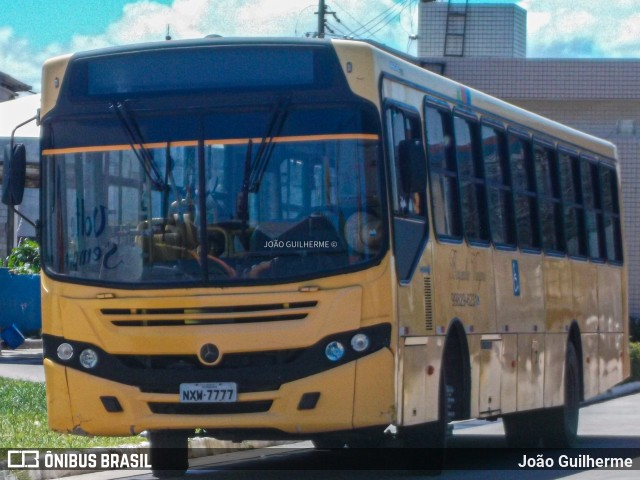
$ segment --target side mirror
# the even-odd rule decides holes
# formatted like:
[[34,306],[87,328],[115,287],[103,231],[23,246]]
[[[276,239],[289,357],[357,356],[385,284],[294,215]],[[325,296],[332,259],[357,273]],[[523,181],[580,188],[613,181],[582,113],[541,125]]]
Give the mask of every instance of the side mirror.
[[5,146],[4,155],[4,164],[2,192],[2,203],[11,206],[20,205],[22,201],[25,187],[26,175],[26,150],[24,144],[18,144],[12,145],[10,144]]

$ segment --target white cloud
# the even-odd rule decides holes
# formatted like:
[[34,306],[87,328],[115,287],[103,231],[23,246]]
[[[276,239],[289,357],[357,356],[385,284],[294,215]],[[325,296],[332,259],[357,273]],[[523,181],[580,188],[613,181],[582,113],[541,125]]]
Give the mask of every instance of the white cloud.
[[8,74],[21,81],[30,85],[36,89],[39,85],[39,78],[41,70],[40,64],[36,59],[34,62],[34,55],[29,46],[27,40],[16,37],[12,28],[8,27],[0,27],[0,63],[3,73]]
[[[297,0],[176,0],[169,6],[149,0],[138,0],[126,5],[119,19],[107,27],[103,33],[93,36],[75,35],[66,43],[51,44],[44,52],[34,52],[25,40],[15,38],[12,32],[0,31],[0,60],[3,70],[39,88],[40,64],[49,56],[122,44],[164,40],[168,24],[173,39],[201,38],[209,34],[217,34],[225,36],[302,36],[317,29],[317,0],[306,0],[310,3]],[[336,12],[340,22],[333,16],[328,16],[329,27],[334,29],[337,35],[348,34],[355,31],[362,37],[369,37],[372,33],[374,39],[404,51],[412,28],[417,29],[417,8],[403,8],[397,5],[397,0],[337,0],[327,2],[327,7]],[[15,60],[8,61],[9,56]]]
[[[582,0],[578,2],[567,2],[563,0],[523,0],[518,4],[527,10],[528,44],[528,55],[534,57],[552,56],[559,57],[640,57],[640,29],[637,22],[638,16],[638,0]],[[636,24],[632,23],[635,16]]]

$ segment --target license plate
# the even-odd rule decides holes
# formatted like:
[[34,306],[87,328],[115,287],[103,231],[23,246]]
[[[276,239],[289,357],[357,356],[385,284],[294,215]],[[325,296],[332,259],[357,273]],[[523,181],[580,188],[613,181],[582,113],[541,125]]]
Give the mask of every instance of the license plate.
[[228,403],[237,401],[237,383],[223,382],[221,383],[188,383],[180,385],[180,403]]

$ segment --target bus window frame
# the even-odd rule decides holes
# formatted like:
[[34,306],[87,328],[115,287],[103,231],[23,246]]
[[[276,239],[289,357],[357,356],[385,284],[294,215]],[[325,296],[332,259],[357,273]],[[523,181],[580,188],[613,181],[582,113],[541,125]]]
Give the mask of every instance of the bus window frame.
[[[424,122],[419,110],[407,104],[388,97],[383,97],[381,111],[383,143],[383,156],[385,160],[386,189],[386,195],[388,199],[387,213],[390,218],[389,238],[392,242],[394,255],[396,259],[396,274],[400,285],[405,286],[410,283],[420,262],[430,238],[429,213],[429,201],[427,189],[423,192],[425,196],[425,210],[423,215],[408,213],[403,214],[396,210],[397,194],[397,185],[395,154],[395,142],[391,142],[393,138],[388,119],[388,113],[394,109],[400,111],[418,121],[420,138],[423,150],[423,158],[425,162],[425,185],[428,186],[428,163],[425,148]],[[422,234],[413,252],[413,258],[408,268],[403,271],[399,271],[398,252],[399,242],[395,242],[397,229],[396,218],[408,223],[422,223]]]
[[[583,208],[583,212],[585,224],[585,230],[587,246],[587,255],[590,261],[594,263],[601,264],[607,263],[606,248],[604,234],[603,217],[604,213],[601,203],[601,190],[599,170],[600,163],[598,157],[587,152],[580,152],[580,191]],[[586,220],[588,211],[595,214],[596,222],[596,230],[598,237],[598,246],[599,256],[596,257],[591,254],[591,248]],[[584,201],[583,182],[582,172],[585,165],[591,170],[591,182],[593,189],[592,193],[593,197],[593,207],[588,208]],[[596,176],[594,180],[593,175],[594,170]]]
[[[581,164],[580,151],[559,143],[556,150],[557,154],[558,170],[560,182],[560,190],[561,202],[564,217],[564,208],[571,208],[576,211],[577,229],[577,239],[579,243],[578,249],[585,253],[574,254],[569,252],[567,231],[566,223],[563,218],[563,224],[565,243],[565,254],[569,259],[579,261],[589,261],[588,249],[584,211],[584,204],[582,200],[581,183]],[[568,157],[570,162],[572,181],[574,192],[574,199],[566,199],[562,187],[562,170],[560,157],[564,155]]]
[[[559,182],[559,159],[556,144],[551,140],[540,137],[534,134],[532,139],[534,179],[536,188],[540,242],[540,248],[547,255],[557,257],[563,257],[567,254],[564,222],[562,211],[563,207]],[[549,167],[554,170],[550,172],[550,194],[542,193],[539,188],[541,179],[538,178],[538,172],[535,153],[537,147],[543,149],[551,155],[547,158],[550,164]],[[553,227],[556,235],[556,245],[560,248],[545,248],[544,229],[541,206],[541,202],[552,203],[554,210],[554,223]]]
[[[481,130],[481,123],[479,118],[474,112],[459,106],[454,106],[451,113],[453,141],[453,150],[455,158],[456,175],[458,184],[458,202],[460,210],[462,236],[468,245],[476,247],[489,247],[491,243],[490,221],[488,211],[487,184],[482,151]],[[478,204],[480,216],[479,228],[486,238],[470,238],[465,227],[465,214],[463,200],[462,180],[468,181],[475,186],[480,186],[484,191],[478,194],[484,197]],[[456,118],[465,122],[469,130],[471,150],[471,165],[474,172],[473,176],[462,175],[460,169],[459,147],[456,134]]]
[[[541,234],[540,230],[541,226],[538,211],[538,194],[535,179],[535,166],[532,161],[533,149],[533,134],[514,125],[509,125],[506,130],[507,150],[509,166],[510,182],[512,189],[512,193],[516,244],[519,251],[530,254],[542,254]],[[535,214],[535,218],[530,219],[530,225],[532,229],[532,246],[523,246],[520,233],[518,226],[516,212],[516,199],[517,195],[523,195],[535,202],[533,209]],[[514,178],[512,164],[510,147],[509,146],[511,136],[522,143],[523,152],[530,157],[525,160],[524,164],[527,169],[528,190],[523,190],[514,186]]]
[[619,254],[619,258],[609,259],[609,247],[607,242],[606,229],[605,230],[605,250],[606,262],[613,265],[624,265],[624,249],[622,219],[620,200],[620,185],[618,175],[618,170],[615,165],[611,165],[600,160],[598,170],[600,187],[602,190],[602,183],[603,179],[602,174],[603,170],[608,170],[612,176],[610,179],[611,183],[612,212],[607,212],[603,205],[603,217],[606,225],[606,220],[608,216],[612,221],[617,223],[617,228],[614,227],[613,239],[614,245],[611,246],[614,250],[614,255]]
[[[484,170],[484,174],[487,191],[487,212],[490,210],[489,189],[495,189],[507,195],[507,206],[506,204],[507,224],[506,229],[513,242],[508,243],[495,241],[491,221],[489,220],[488,229],[491,244],[498,250],[509,251],[516,251],[518,248],[514,209],[514,203],[513,186],[511,182],[511,168],[509,157],[507,138],[507,128],[498,120],[490,117],[482,116],[480,120],[480,135],[482,163]],[[505,168],[502,185],[489,180],[487,173],[487,165],[484,153],[482,131],[485,127],[494,131],[498,142],[497,147],[497,153],[499,157],[499,161],[504,162],[503,168]]]
[[423,100],[424,131],[430,206],[431,204],[431,215],[435,237],[438,242],[452,244],[464,244],[464,233],[460,200],[457,158],[454,150],[455,146],[454,139],[451,135],[451,144],[445,151],[445,155],[451,156],[445,159],[446,162],[451,162],[451,169],[441,169],[445,172],[448,172],[447,177],[452,178],[457,190],[455,193],[457,202],[456,222],[460,232],[460,235],[443,234],[439,232],[436,223],[436,203],[433,196],[435,191],[433,187],[434,177],[437,175],[443,175],[443,172],[433,172],[429,152],[429,130],[427,122],[427,109],[430,108],[436,111],[441,115],[447,115],[447,126],[453,136],[453,110],[452,106],[448,103],[439,99],[426,95]]

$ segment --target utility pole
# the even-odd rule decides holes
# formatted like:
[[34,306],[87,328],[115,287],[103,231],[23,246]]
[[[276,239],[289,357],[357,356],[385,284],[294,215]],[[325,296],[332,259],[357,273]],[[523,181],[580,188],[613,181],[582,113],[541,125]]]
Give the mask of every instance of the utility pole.
[[325,0],[319,0],[319,5],[317,15],[318,13],[318,21],[317,38],[324,38],[325,32],[325,15],[326,11]]

